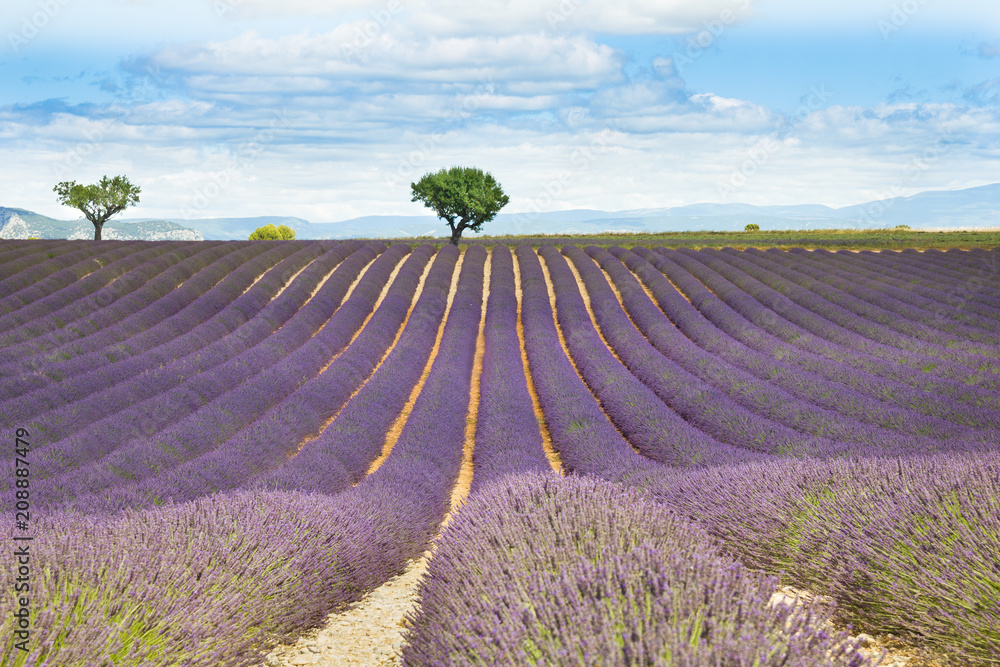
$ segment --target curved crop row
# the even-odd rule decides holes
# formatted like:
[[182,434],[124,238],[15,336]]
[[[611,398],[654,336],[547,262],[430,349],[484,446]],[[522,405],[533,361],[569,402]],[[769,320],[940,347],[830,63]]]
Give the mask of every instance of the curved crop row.
[[956,272],[963,264],[962,258],[953,257],[940,263],[935,261],[933,253],[913,253],[906,251],[889,254],[864,251],[849,259],[861,262],[876,274],[885,272],[885,280],[897,280],[904,283],[903,289],[912,288],[921,295],[963,312],[968,312],[979,318],[1000,319],[1000,298],[989,288],[1000,275],[1000,254],[981,254],[968,250],[969,264],[967,273]]
[[553,443],[565,470],[582,474],[589,474],[643,488],[659,484],[681,470],[658,463],[637,453],[607,417],[561,347],[544,275],[537,255],[529,246],[521,245],[515,251],[520,271],[522,294],[521,306],[526,353],[530,371]]
[[377,503],[409,505],[395,510],[410,517],[406,538],[401,545],[409,559],[423,553],[450,508],[452,490],[457,480],[462,461],[474,361],[482,307],[485,249],[472,247],[466,251],[436,358],[392,451],[380,467],[362,480],[355,489]]
[[[0,317],[0,321],[6,330],[4,338],[9,345],[26,342],[91,316],[120,298],[128,296],[141,286],[175,265],[212,249],[213,245],[218,248],[220,244],[202,246],[196,242],[161,254],[155,254],[148,260],[117,275],[119,266],[128,266],[135,257],[156,251],[158,246],[108,264],[79,281],[75,281],[45,298]],[[102,277],[109,274],[114,275],[113,280],[95,290],[89,289],[94,283],[103,282]],[[28,320],[28,314],[35,316]]]
[[[1000,339],[995,334],[1000,311],[984,306],[974,313],[968,309],[967,291],[941,284],[934,291],[913,283],[915,279],[912,273],[899,272],[890,261],[879,266],[855,257],[843,257],[838,254],[826,252],[792,252],[785,256],[748,248],[748,255],[763,257],[797,269],[815,278],[829,282],[847,281],[853,285],[860,277],[872,292],[869,296],[884,304],[881,295],[889,297],[888,307],[907,319],[917,318],[922,322],[948,332],[956,331],[969,340],[981,340],[994,345],[1000,344]],[[913,306],[921,311],[912,311]]]
[[[176,242],[167,244],[151,246],[143,244],[133,252],[113,261],[107,262],[97,259],[100,268],[82,277],[76,277],[68,284],[43,295],[32,295],[30,289],[21,291],[0,300],[0,311],[8,311],[7,304],[14,305],[5,315],[0,316],[0,329],[3,333],[4,344],[8,345],[39,335],[41,320],[50,313],[56,316],[63,315],[62,320],[67,323],[84,316],[101,307],[99,299],[110,290],[111,284],[120,282],[122,277],[151,264],[156,258],[164,257],[175,262],[196,252],[197,244]],[[51,321],[49,325],[59,325]],[[18,300],[22,305],[16,307]]]
[[[676,254],[669,257],[641,248],[635,248],[636,253],[650,261],[679,287],[699,310],[705,311],[704,300],[721,300],[735,312],[767,333],[796,347],[846,365],[861,369],[874,375],[909,384],[915,388],[969,402],[1000,407],[996,394],[974,386],[977,378],[966,370],[946,365],[926,365],[924,361],[895,349],[884,346],[832,326],[828,321],[826,326],[806,310],[785,300],[792,319],[786,319],[783,312],[777,312],[754,296],[759,295],[766,301],[767,287],[747,284],[745,290],[727,280],[710,268],[683,255]],[[683,283],[693,277],[703,292],[690,292]]]
[[[127,507],[142,507],[163,502],[167,497],[176,501],[186,501],[215,492],[251,486],[250,480],[264,471],[287,466],[303,438],[320,430],[325,422],[336,413],[373,370],[393,340],[406,315],[420,276],[433,251],[430,246],[422,246],[409,255],[380,305],[354,340],[328,366],[269,408],[262,410],[244,427],[210,450],[198,452],[152,476],[141,477],[137,482],[121,482],[96,495],[84,495],[74,499],[73,506],[88,511],[113,511]],[[338,465],[308,472],[321,473],[327,478],[322,488],[308,488],[304,479],[298,481],[294,490],[334,493],[348,487],[349,479]]]
[[[151,386],[136,387],[136,381],[142,372],[160,366],[158,370],[162,375],[164,362],[170,363],[174,358],[157,355],[158,343],[178,342],[182,354],[196,352],[200,346],[199,338],[189,334],[198,319],[219,318],[219,305],[226,297],[209,289],[204,295],[195,299],[193,304],[173,317],[153,325],[130,342],[135,348],[127,348],[135,354],[123,354],[124,358],[119,360],[112,350],[126,347],[121,345],[78,356],[64,362],[55,362],[42,366],[49,376],[46,385],[5,402],[11,424],[23,423],[26,418],[37,424],[45,424],[41,428],[49,440],[58,440],[102,417],[150,395]],[[266,259],[257,258],[243,264],[230,275],[238,287],[241,282],[252,279],[267,267]],[[98,399],[99,394],[108,399],[108,390],[122,392],[130,381],[132,390],[125,394],[125,401]],[[227,308],[221,307],[222,314],[230,314]],[[272,284],[274,291],[280,287]]]
[[[984,291],[976,288],[981,287],[983,278],[997,275],[997,270],[1000,265],[1000,254],[995,250],[974,249],[967,251],[944,251],[929,249],[923,252],[907,249],[898,253],[898,261],[907,266],[909,271],[915,272],[931,283],[931,287],[943,280],[948,284],[964,288],[969,298],[994,307],[1000,306],[1000,297],[990,291]],[[870,250],[862,253],[868,258]]]
[[[37,460],[39,473],[43,472],[45,458],[54,458],[63,465],[86,460],[77,456],[100,456],[116,445],[139,436],[153,434],[270,367],[309,340],[339,306],[350,285],[365,265],[372,261],[381,249],[363,248],[344,260],[318,292],[279,329],[270,328],[281,322],[256,321],[252,333],[261,337],[255,345],[241,349],[243,341],[224,339],[176,360],[163,359],[162,366],[116,384],[62,409],[59,414],[65,419],[74,420],[80,427],[68,437],[54,442],[48,437],[37,446],[42,458]],[[29,425],[37,422],[37,432],[44,437],[50,427],[49,419],[29,420]],[[282,295],[304,301],[308,297],[293,286]],[[57,452],[59,446],[66,454],[53,457],[45,452],[50,447]],[[92,376],[98,382],[102,376],[101,369],[95,369]],[[272,315],[284,304],[276,303]]]
[[[974,365],[969,367],[970,355],[953,354],[940,346],[924,344],[895,332],[891,332],[815,295],[805,294],[805,290],[777,277],[771,277],[744,262],[730,262],[683,249],[676,251],[657,249],[661,253],[688,268],[679,258],[684,257],[716,272],[738,288],[751,295],[771,311],[829,340],[865,353],[877,354],[890,360],[946,377],[977,384],[985,389],[1000,389],[1000,378],[992,369],[996,363],[989,358],[973,359]],[[772,287],[777,286],[790,293],[786,296]]]
[[[53,295],[57,297],[66,292],[72,299],[66,306],[55,311],[49,321],[42,317],[4,332],[3,336],[28,340],[59,327],[60,322],[73,321],[92,314],[107,306],[117,299],[128,294],[172,265],[190,257],[200,251],[196,245],[173,251],[148,260],[114,280],[111,284],[87,295],[75,295],[72,286]],[[38,371],[19,373],[10,377],[8,382],[0,387],[0,401],[19,396],[49,384],[53,379]]]
[[[885,269],[887,277],[894,277],[914,287],[918,287],[929,295],[934,296],[944,287],[966,290],[963,296],[974,297],[974,293],[969,290],[969,282],[978,272],[985,258],[989,253],[981,254],[979,248],[948,255],[935,250],[918,251],[914,249],[902,249],[898,251],[882,250],[878,251],[862,250],[855,253],[819,251],[819,255],[852,264],[856,261],[861,265],[879,272]],[[799,254],[806,251],[795,249],[790,251]]]
[[[0,363],[14,370],[19,370],[16,362],[22,361],[20,368],[31,371],[34,364],[31,357],[76,340],[85,335],[113,325],[117,319],[122,319],[150,304],[148,297],[158,298],[163,297],[185,280],[224,257],[242,249],[221,242],[197,246],[194,253],[185,253],[176,262],[168,255],[165,261],[154,261],[152,267],[140,267],[137,274],[144,278],[135,287],[130,280],[122,281],[120,286],[114,284],[108,292],[111,297],[106,304],[96,306],[87,298],[80,304],[87,313],[83,318],[71,315],[70,329],[66,331],[67,315],[76,311],[74,307],[59,313],[47,312],[37,320],[23,326],[20,332],[14,331],[14,344],[0,350]],[[144,293],[138,290],[150,285],[155,291]],[[254,251],[244,245],[245,256],[249,257]],[[18,348],[21,353],[14,353],[12,348]]]
[[[889,293],[858,285],[837,276],[835,268],[825,267],[820,271],[812,271],[800,261],[791,266],[774,255],[750,253],[735,254],[735,250],[716,251],[705,249],[703,253],[740,267],[750,275],[764,277],[767,284],[775,284],[784,291],[789,286],[796,285],[843,310],[845,317],[861,319],[864,327],[874,326],[878,335],[892,336],[893,331],[900,335],[894,345],[948,358],[956,363],[976,366],[996,356],[995,337],[991,338],[987,333],[955,324],[949,332],[943,332],[924,322],[929,314],[893,298]],[[789,292],[810,297],[804,292],[793,289]],[[973,342],[969,335],[976,335],[981,343]]]
[[484,348],[479,407],[473,455],[474,474],[470,494],[507,475],[531,471],[552,473],[552,469],[543,449],[540,429],[529,392],[521,355],[517,327],[518,314],[512,255],[507,247],[499,245],[492,249],[489,292],[484,329]]
[[601,339],[580,295],[576,280],[562,256],[552,246],[544,246],[538,251],[545,259],[553,282],[558,320],[577,368],[608,415],[629,442],[642,454],[659,462],[674,465],[712,465],[747,460],[753,456],[742,448],[771,452],[763,437],[755,441],[734,434],[735,429],[755,429],[771,438],[780,438],[780,427],[771,428],[745,410],[734,416],[729,428],[719,427],[719,423],[697,418],[719,408],[710,404],[714,397],[704,392],[704,387],[686,385],[690,377],[681,377],[675,372],[680,370],[657,362],[635,337],[628,337],[635,327],[610,327],[599,304],[598,321],[605,325],[602,330],[615,341],[611,344],[626,365],[619,362]]
[[[85,451],[68,439],[61,441],[59,449],[43,450],[50,477],[39,479],[39,485],[44,483],[45,503],[57,503],[81,493],[93,494],[105,489],[155,476],[181,463],[213,449],[234,435],[318,373],[344,349],[372,310],[393,268],[409,251],[409,246],[399,245],[391,248],[376,259],[354,290],[352,296],[334,314],[329,322],[304,344],[281,358],[281,362],[261,370],[212,400],[191,405],[194,389],[189,382],[180,386],[177,407],[186,411],[152,433],[128,439],[112,439],[116,446],[94,439],[87,441],[91,448]],[[209,372],[205,381],[210,385],[226,381]],[[253,351],[241,356],[241,364],[252,365]],[[59,466],[60,461],[70,456],[77,466]],[[147,417],[147,421],[163,422],[154,414]]]
[[[234,354],[253,342],[241,328],[259,317],[291,277],[302,271],[302,276],[317,282],[334,268],[327,262],[338,263],[347,253],[349,246],[343,246],[314,260],[312,252],[293,255],[280,260],[244,292],[224,305],[226,294],[211,289],[178,314],[154,325],[127,343],[130,354],[123,353],[124,343],[104,348],[66,361],[49,364],[41,371],[49,382],[42,387],[22,394],[10,404],[11,410],[40,417],[46,412],[88,397],[136,377],[149,370],[161,367],[154,374],[163,375],[164,367],[184,357],[204,350],[217,341],[238,332],[229,348]],[[256,279],[268,259],[262,256],[244,264],[230,274],[239,284],[248,279]],[[56,429],[60,418],[47,419],[49,438],[65,437],[70,431]],[[293,294],[301,296],[295,311],[309,295],[297,288],[284,297],[286,302]],[[305,271],[302,266],[307,263],[321,271]],[[289,317],[295,312],[285,306],[285,316]],[[137,399],[148,390],[140,390],[133,400]]]
[[96,353],[112,361],[128,356],[140,355],[147,350],[183,335],[224,308],[251,287],[278,263],[287,258],[298,256],[294,261],[300,269],[322,252],[317,243],[298,249],[286,246],[241,259],[235,254],[212,263],[148,307],[99,330],[92,321],[107,314],[105,308],[93,317],[61,330],[73,339],[32,358],[34,368],[46,367],[58,369],[64,365],[71,374],[81,367],[87,368],[91,365],[80,357]]
[[[153,435],[172,426],[176,426],[199,409],[265,372],[274,372],[275,364],[314,340],[317,332],[327,320],[333,317],[350,285],[364,266],[371,262],[383,248],[366,248],[357,252],[342,263],[323,287],[310,301],[310,307],[302,309],[282,328],[253,347],[213,367],[213,356],[205,353],[211,372],[199,372],[203,354],[196,353],[112,387],[80,403],[82,428],[68,437],[53,442],[44,440],[46,421],[41,419],[36,430],[29,424],[30,429],[42,436],[35,448],[34,469],[39,478],[87,464],[97,464],[98,460],[135,439]],[[351,333],[330,327],[342,345],[347,343]],[[333,321],[342,320],[348,312],[352,320],[358,317],[357,306],[351,306]],[[105,416],[87,422],[86,409]],[[213,354],[226,355],[227,349],[223,343]],[[356,300],[366,299],[366,292],[359,292]]]
[[[843,445],[828,438],[795,431],[776,421],[747,409],[713,386],[699,379],[654,348],[631,324],[603,277],[586,254],[570,245],[563,249],[585,269],[584,279],[591,294],[595,318],[609,344],[628,370],[664,403],[697,428],[733,448],[725,452],[722,462],[733,463],[743,460],[743,450],[755,450],[768,454],[807,455],[826,455],[843,450]],[[568,292],[577,292],[576,282],[568,271],[557,288],[557,302],[560,287]],[[611,411],[613,420],[618,409],[616,405]],[[724,445],[715,445],[722,455]],[[557,271],[552,270],[555,284]],[[606,369],[603,375],[611,377]],[[590,385],[597,392],[599,387]]]
[[[4,243],[4,248],[0,253],[0,286],[3,286],[3,282],[24,271],[63,254],[82,248],[84,244],[70,242],[63,239],[39,241],[29,244],[16,240],[10,240]],[[29,285],[31,281],[24,281]],[[107,250],[103,248],[99,251]]]
[[241,248],[228,245],[219,245],[171,267],[144,286],[70,327],[48,332],[24,342],[0,350],[0,363],[6,372],[31,371],[43,363],[61,359],[68,359],[123,340],[144,330],[154,323],[173,314],[199,296],[206,290],[225,278],[228,272],[265,251],[252,245]]
[[[985,436],[966,424],[975,417],[977,427],[1000,426],[1000,414],[972,408],[960,413],[965,424],[950,422],[889,405],[771,357],[763,355],[722,334],[676,291],[654,267],[634,253],[617,252],[647,283],[652,294],[661,305],[658,309],[646,295],[636,279],[619,259],[592,245],[585,250],[609,273],[621,293],[625,308],[642,333],[663,354],[706,382],[720,389],[749,409],[762,413],[791,427],[842,440],[856,440],[878,448],[919,451],[931,451],[938,444],[925,438],[966,438],[979,441]],[[900,436],[922,436],[918,439]]]
[[305,445],[293,459],[275,469],[262,474],[254,483],[265,488],[314,491],[334,493],[364,478],[372,463],[382,452],[388,431],[399,415],[426,365],[446,312],[448,295],[459,253],[453,246],[446,246],[439,251],[427,275],[421,294],[414,305],[399,339],[374,373],[348,402],[330,425]]
[[142,247],[142,242],[126,241],[111,241],[107,244],[73,245],[52,249],[13,261],[7,269],[10,273],[6,278],[0,279],[0,294],[6,294],[0,313],[6,314],[27,303],[31,300],[18,298],[19,293],[24,291],[38,298],[67,285],[80,278],[100,268],[102,264],[120,259]]

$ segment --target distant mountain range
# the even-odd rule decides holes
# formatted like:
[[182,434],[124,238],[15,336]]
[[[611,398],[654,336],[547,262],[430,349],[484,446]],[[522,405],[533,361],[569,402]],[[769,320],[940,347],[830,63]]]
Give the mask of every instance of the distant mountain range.
[[[758,224],[762,230],[883,228],[904,225],[917,229],[1000,228],[1000,183],[960,190],[923,192],[915,195],[838,208],[816,205],[699,204],[668,208],[642,209],[613,212],[586,209],[533,213],[501,213],[483,228],[488,235],[529,234],[592,234],[605,232],[740,231],[749,221]],[[405,216],[366,216],[334,223],[314,223],[295,217],[270,216],[189,220],[122,219],[107,222],[102,233],[105,239],[188,240],[245,240],[258,226],[285,224],[295,230],[297,239],[396,238],[427,235],[440,237],[449,235],[447,225],[432,214]],[[93,238],[93,225],[84,219],[73,221],[56,220],[26,210],[0,207],[0,238]],[[476,234],[466,233],[464,238],[475,238]]]
[[[24,209],[0,207],[0,239],[25,239],[29,238],[56,239],[62,238],[70,240],[94,238],[94,225],[84,218],[72,221],[65,221],[47,217]],[[132,222],[121,220],[110,220],[102,227],[102,238],[106,240],[182,240],[199,241],[205,239],[200,231],[166,220],[147,220]]]

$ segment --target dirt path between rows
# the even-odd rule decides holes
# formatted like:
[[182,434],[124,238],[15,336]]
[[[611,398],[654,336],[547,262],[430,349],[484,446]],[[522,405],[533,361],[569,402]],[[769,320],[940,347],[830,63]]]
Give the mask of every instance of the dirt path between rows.
[[[391,579],[342,612],[330,615],[324,627],[307,632],[294,644],[275,647],[262,663],[268,667],[296,667],[302,665],[315,665],[319,667],[357,666],[378,667],[400,664],[400,653],[404,645],[408,617],[416,612],[419,601],[417,592],[419,584],[428,566],[439,532],[428,549],[420,558],[409,561],[403,573]],[[473,449],[479,402],[484,346],[485,316],[491,266],[487,259],[484,275],[483,302],[471,380],[470,395],[461,468],[451,495],[451,507],[440,526],[443,530],[468,496],[473,474]],[[421,378],[411,393],[410,399],[388,435],[383,455],[371,466],[368,473],[374,472],[390,453],[401,432],[438,353],[443,330],[452,306],[464,256],[464,252],[456,264],[445,310],[435,343]]]
[[539,425],[543,449],[551,467],[559,475],[565,475],[557,450],[554,445],[531,373],[526,350],[522,310],[523,292],[521,284],[519,261],[516,254],[512,253],[513,269],[515,284],[515,295],[517,303],[517,333],[519,342],[522,365],[524,372],[528,391],[531,398],[534,412]]

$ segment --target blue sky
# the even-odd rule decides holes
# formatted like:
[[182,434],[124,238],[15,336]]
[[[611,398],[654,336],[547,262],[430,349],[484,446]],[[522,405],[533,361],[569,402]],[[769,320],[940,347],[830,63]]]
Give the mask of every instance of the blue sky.
[[96,181],[103,175],[126,174],[143,188],[141,202],[128,216],[185,218],[287,214],[325,223],[370,214],[423,214],[427,209],[410,201],[409,184],[425,173],[461,163],[493,172],[512,199],[505,212],[589,208],[620,210],[715,202],[846,205],[925,190],[962,188],[1000,181],[1000,4],[992,0],[850,0],[823,4],[792,0],[485,0],[475,3],[404,0],[5,0],[0,11],[0,205],[22,207],[59,218],[76,218],[75,211],[58,205],[51,187],[60,180]]

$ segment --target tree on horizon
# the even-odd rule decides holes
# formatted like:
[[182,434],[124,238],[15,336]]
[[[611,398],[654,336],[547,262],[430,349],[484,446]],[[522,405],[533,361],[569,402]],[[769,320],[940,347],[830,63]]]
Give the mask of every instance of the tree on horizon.
[[116,176],[110,179],[105,175],[98,184],[81,185],[72,180],[58,183],[53,189],[57,194],[61,204],[79,209],[95,228],[95,241],[101,241],[103,224],[112,216],[139,202],[140,187],[132,184],[126,176]]
[[411,183],[412,201],[420,201],[436,212],[437,216],[445,220],[451,229],[450,243],[457,246],[462,233],[466,228],[476,232],[481,231],[482,224],[493,219],[500,209],[508,203],[509,199],[492,175],[477,168],[456,166],[449,169],[442,169],[435,173],[426,173],[417,183]]

